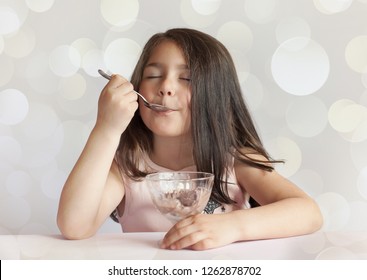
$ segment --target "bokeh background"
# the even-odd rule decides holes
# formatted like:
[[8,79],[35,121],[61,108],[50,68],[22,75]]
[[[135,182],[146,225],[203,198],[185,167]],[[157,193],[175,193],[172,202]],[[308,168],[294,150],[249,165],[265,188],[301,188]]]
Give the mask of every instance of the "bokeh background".
[[[285,159],[287,164],[276,166],[280,173],[289,178],[318,201],[325,219],[324,229],[328,231],[367,230],[367,0],[229,0],[162,0],[158,1],[144,0],[62,0],[0,0],[0,234],[57,234],[56,217],[59,195],[68,174],[76,161],[95,122],[99,94],[106,81],[98,75],[97,69],[101,68],[129,77],[145,42],[152,34],[174,27],[190,27],[209,33],[225,44],[234,58],[243,91],[265,145],[273,157]],[[108,219],[99,232],[121,232],[120,226]]]

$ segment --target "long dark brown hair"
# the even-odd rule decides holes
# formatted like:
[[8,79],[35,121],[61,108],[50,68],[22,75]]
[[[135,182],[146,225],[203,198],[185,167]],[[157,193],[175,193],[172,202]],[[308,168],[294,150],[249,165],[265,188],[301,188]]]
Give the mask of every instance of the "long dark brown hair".
[[[244,163],[270,172],[274,169],[271,164],[276,161],[272,160],[264,148],[242,95],[234,64],[228,51],[223,44],[213,37],[209,35],[196,30],[184,28],[176,28],[152,36],[146,44],[132,75],[131,81],[137,91],[141,82],[143,71],[153,50],[163,41],[170,40],[176,43],[181,49],[190,70],[192,95],[191,100],[191,124],[193,147],[193,157],[198,171],[213,173],[215,176],[213,190],[211,198],[220,203],[234,203],[228,195],[227,186],[227,179],[230,161],[228,159],[230,155]],[[151,153],[152,145],[152,132],[146,127],[137,111],[128,127],[122,135],[115,159],[122,173],[132,179],[138,180],[146,176],[147,172],[139,169],[139,163],[143,155]],[[263,156],[266,160],[254,160],[250,154],[257,154]]]

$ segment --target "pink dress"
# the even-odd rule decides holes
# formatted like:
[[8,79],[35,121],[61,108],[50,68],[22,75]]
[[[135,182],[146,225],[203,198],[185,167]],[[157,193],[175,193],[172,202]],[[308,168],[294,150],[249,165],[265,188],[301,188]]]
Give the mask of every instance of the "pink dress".
[[[120,224],[123,232],[166,232],[173,226],[172,222],[169,220],[158,211],[153,204],[145,181],[135,182],[137,181],[128,180],[125,189],[125,206],[123,215],[118,218]],[[220,205],[210,200],[204,212],[208,214],[217,214],[229,212],[240,209],[245,209],[250,208],[249,199],[249,195],[242,189],[238,186],[232,163],[228,187],[228,192],[230,196],[238,204],[234,205]],[[147,156],[145,162],[149,171],[173,171],[160,166],[152,162]],[[196,171],[195,166],[190,166],[180,171]]]

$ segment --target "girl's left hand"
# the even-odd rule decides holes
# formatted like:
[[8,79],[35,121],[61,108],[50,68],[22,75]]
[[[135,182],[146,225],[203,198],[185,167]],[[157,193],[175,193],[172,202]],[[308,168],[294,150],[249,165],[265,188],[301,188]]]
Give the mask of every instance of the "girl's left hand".
[[236,235],[236,228],[233,223],[233,219],[229,213],[227,214],[200,214],[191,216],[176,223],[166,234],[161,244],[161,249],[169,249],[176,250],[184,248],[187,248],[195,250],[204,250],[222,246],[232,243],[237,240]]

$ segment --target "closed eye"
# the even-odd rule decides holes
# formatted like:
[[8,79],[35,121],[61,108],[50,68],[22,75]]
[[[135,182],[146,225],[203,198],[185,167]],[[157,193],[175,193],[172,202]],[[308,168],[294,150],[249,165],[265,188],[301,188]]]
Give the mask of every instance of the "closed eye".
[[151,79],[160,78],[163,77],[158,75],[156,76],[152,76],[154,75],[150,76],[146,76],[146,79]]
[[179,79],[190,82],[192,80],[189,78],[184,78],[182,77]]

